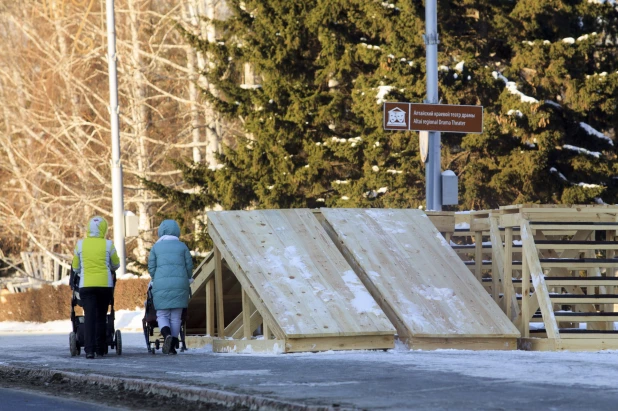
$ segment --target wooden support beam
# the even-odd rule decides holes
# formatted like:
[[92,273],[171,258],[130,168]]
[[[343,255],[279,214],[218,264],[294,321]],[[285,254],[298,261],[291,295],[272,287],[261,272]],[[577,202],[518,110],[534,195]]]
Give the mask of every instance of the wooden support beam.
[[578,223],[563,223],[541,222],[531,222],[530,225],[532,229],[537,230],[541,230],[545,231],[548,230],[557,231],[590,230],[594,231],[615,230],[617,229],[616,223],[584,223],[586,222]]
[[[250,339],[253,332],[263,323],[263,319],[259,312],[254,308],[254,310],[251,314],[248,322],[249,326],[248,328],[250,337],[247,339]],[[246,332],[244,317],[243,312],[239,316],[244,319],[241,322],[240,327],[232,334],[225,334],[234,339],[240,339],[245,338]]]
[[530,329],[529,325],[529,321],[531,317],[530,312],[529,302],[530,288],[530,272],[527,261],[526,259],[522,259],[522,303],[521,314],[523,320],[520,325],[521,326],[520,331],[522,338],[528,338]]
[[246,292],[242,291],[242,304],[243,326],[243,335],[245,339],[250,339],[252,335],[251,324],[251,314],[253,310],[252,304]]
[[200,264],[196,270],[194,270],[193,277],[194,281],[191,285],[191,289],[192,295],[195,295],[201,287],[211,279],[214,278],[215,264],[213,256],[213,252],[211,252]]
[[206,295],[206,335],[211,336],[215,336],[215,283],[214,278],[211,278],[206,284],[206,289],[205,287]]
[[500,281],[498,271],[498,265],[497,261],[493,258],[492,259],[492,269],[491,273],[492,287],[492,297],[497,304],[499,304],[500,296]]
[[540,261],[541,268],[564,268],[570,270],[584,270],[603,268],[618,269],[618,261],[614,262],[601,261],[597,262],[593,261],[577,261],[577,259],[566,260],[568,261],[552,260],[546,260]]
[[[546,277],[545,281],[548,287],[562,287],[567,286],[590,287],[604,286],[609,289],[613,286],[618,285],[618,281],[614,279],[609,279],[606,277],[596,277],[592,278],[576,277],[572,277],[572,279],[557,278],[555,279],[551,277]],[[609,294],[614,294],[611,292],[606,292]]]
[[606,316],[606,315],[601,316],[585,315],[576,315],[579,313],[568,313],[573,315],[569,315],[562,313],[555,313],[555,316],[558,322],[584,322],[588,323],[593,322],[614,322],[618,321],[618,313],[615,315]]
[[[606,233],[606,241],[610,241],[616,244],[618,250],[618,243],[616,243],[616,236],[617,230],[607,230]],[[608,304],[603,307],[603,312],[616,312],[616,306],[612,304]],[[615,278],[616,276],[617,270],[613,269],[608,269],[606,273],[606,277]],[[606,254],[606,258],[616,258],[616,251],[607,249]],[[615,294],[615,287],[612,285],[606,288],[606,292],[609,294]]]
[[405,342],[410,349],[419,350],[453,349],[460,350],[515,350],[517,347],[517,338],[500,338],[466,337],[437,338],[433,337],[413,337]]
[[224,309],[223,302],[222,275],[223,273],[221,253],[218,247],[215,246],[214,250],[215,266],[215,285],[217,321],[217,333],[220,338],[225,338]]
[[584,250],[607,250],[607,258],[613,258],[615,254],[615,250],[618,250],[618,243],[614,242],[611,244],[599,244],[596,242],[589,242],[585,243],[573,241],[564,242],[560,241],[551,242],[549,241],[546,242],[544,241],[540,243],[538,241],[536,244],[538,250],[544,250],[548,249],[553,250],[575,250],[579,251]]
[[[390,349],[394,348],[394,339],[390,336],[386,335],[382,336],[330,337],[320,337],[294,338],[286,339],[285,352],[304,352],[311,351],[315,352],[319,351],[363,349],[363,350],[376,349]],[[504,344],[503,340],[499,341]]]
[[514,297],[516,300],[512,280],[513,273],[512,266],[512,261],[513,255],[512,251],[513,231],[513,227],[505,227],[504,252],[503,287],[505,302],[506,300],[506,314],[508,318],[512,320],[514,318],[511,301]]
[[[520,314],[520,311],[512,281],[512,271],[509,275],[508,280],[505,274],[506,260],[505,256],[506,254],[505,250],[510,248],[511,261],[512,263],[512,230],[510,230],[511,236],[510,247],[503,246],[502,236],[499,230],[498,223],[499,219],[495,217],[490,220],[490,233],[492,245],[492,261],[496,261],[496,275],[492,270],[492,281],[495,276],[501,281],[504,298],[504,306],[503,308],[511,320],[518,318]],[[508,310],[506,306],[510,306]],[[507,294],[507,288],[509,291]]]
[[482,247],[482,232],[476,230],[475,235],[475,275],[478,281],[482,283],[482,270],[483,260],[482,256],[483,252]]
[[239,330],[242,331],[243,325],[243,314],[242,312],[234,318],[225,328],[225,336],[230,337],[235,334],[238,333]]
[[556,295],[552,296],[554,303],[566,305],[589,304],[618,304],[618,296],[596,296],[574,295]]
[[[523,220],[521,223],[520,236],[521,234],[523,259],[527,262],[527,268],[530,272],[532,281],[539,304],[548,338],[560,339],[559,332],[548,290],[545,283],[543,271],[540,264],[531,229],[527,221]],[[528,321],[524,318],[524,322]]]
[[267,321],[265,320],[263,320],[262,328],[263,330],[263,336],[265,340],[271,339],[270,338],[270,332]]
[[225,336],[235,339],[240,339],[244,338],[245,332],[245,324],[249,324],[249,334],[251,335],[259,326],[263,321],[262,317],[258,311],[253,306],[253,311],[250,316],[248,321],[244,321],[245,314],[242,312],[233,320],[231,321],[225,329]]

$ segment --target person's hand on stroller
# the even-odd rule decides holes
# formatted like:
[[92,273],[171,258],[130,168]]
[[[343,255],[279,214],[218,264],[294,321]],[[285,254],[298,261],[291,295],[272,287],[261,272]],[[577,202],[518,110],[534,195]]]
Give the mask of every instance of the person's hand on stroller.
[[71,270],[69,280],[69,285],[72,291],[77,291],[79,288],[80,277],[78,273],[76,273],[71,267]]

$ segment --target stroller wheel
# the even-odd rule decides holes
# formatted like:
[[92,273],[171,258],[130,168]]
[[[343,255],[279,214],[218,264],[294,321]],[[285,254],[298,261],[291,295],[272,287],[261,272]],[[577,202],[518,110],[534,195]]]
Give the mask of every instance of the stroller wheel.
[[115,335],[115,347],[117,355],[121,355],[122,353],[122,339],[121,332],[120,330],[116,330]]
[[71,332],[69,336],[70,352],[71,356],[73,357],[79,354],[80,350],[77,346],[77,339],[76,334],[75,332]]

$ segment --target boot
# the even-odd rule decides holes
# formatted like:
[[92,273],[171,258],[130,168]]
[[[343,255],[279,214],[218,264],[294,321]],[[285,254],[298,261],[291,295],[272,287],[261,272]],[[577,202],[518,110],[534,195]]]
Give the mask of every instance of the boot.
[[167,336],[171,335],[171,332],[170,327],[166,326],[162,328],[161,328],[160,332],[164,340]]
[[169,354],[177,354],[176,348],[178,348],[178,344],[179,342],[178,338],[174,337],[173,336],[172,341],[171,348],[169,352]]
[[164,340],[162,350],[163,354],[168,354],[170,351],[172,344],[173,337],[172,339],[170,328],[166,326],[161,329],[161,335],[163,336]]

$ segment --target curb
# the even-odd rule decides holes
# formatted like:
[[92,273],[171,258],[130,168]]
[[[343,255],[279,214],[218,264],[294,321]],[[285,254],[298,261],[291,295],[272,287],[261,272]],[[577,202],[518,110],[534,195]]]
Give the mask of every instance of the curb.
[[267,398],[259,396],[243,394],[238,394],[231,392],[178,384],[170,382],[158,382],[129,378],[114,377],[98,374],[87,374],[51,369],[35,369],[24,367],[0,364],[0,371],[18,371],[29,377],[40,377],[53,380],[64,379],[80,383],[86,382],[112,388],[157,395],[170,398],[177,397],[187,401],[202,403],[214,403],[229,407],[247,407],[253,410],[327,411],[342,410],[344,408],[335,408],[327,406],[311,406]]

